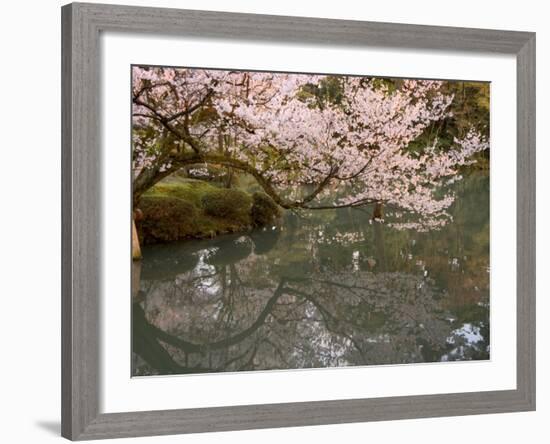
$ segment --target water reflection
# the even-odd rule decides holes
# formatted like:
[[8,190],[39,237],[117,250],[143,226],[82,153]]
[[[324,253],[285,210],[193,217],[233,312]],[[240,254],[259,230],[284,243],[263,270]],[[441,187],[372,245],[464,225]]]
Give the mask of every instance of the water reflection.
[[368,210],[319,211],[308,215],[288,214],[282,225],[243,235],[226,236],[207,241],[192,241],[146,248],[133,301],[133,374],[140,375],[324,367],[482,359],[489,358],[489,250],[488,177],[475,174],[461,182],[457,202],[452,209],[455,222],[436,232],[397,231],[372,221]]

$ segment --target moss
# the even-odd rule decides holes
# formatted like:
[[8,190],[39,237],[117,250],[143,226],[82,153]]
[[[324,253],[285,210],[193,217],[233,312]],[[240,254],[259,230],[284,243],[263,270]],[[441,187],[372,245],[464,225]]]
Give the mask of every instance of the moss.
[[243,225],[250,225],[250,217],[249,215],[252,204],[252,199],[248,194],[240,190],[228,189],[223,189],[219,188],[202,196],[201,201],[202,207],[207,215],[217,218],[229,219]]
[[215,192],[218,188],[204,181],[191,179],[171,179],[173,178],[160,182],[146,192],[144,196],[167,196],[176,197],[192,203],[199,208],[201,207],[201,200],[203,196],[212,192]]
[[250,217],[253,225],[257,227],[261,227],[271,223],[281,216],[281,212],[279,208],[272,198],[266,194],[261,192],[255,192],[252,196],[252,206],[250,212]]

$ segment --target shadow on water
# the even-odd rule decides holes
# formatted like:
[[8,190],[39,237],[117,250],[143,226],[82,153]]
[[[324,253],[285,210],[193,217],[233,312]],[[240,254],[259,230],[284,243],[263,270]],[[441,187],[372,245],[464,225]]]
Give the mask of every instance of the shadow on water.
[[288,214],[280,227],[269,227],[242,235],[229,235],[210,240],[184,242],[145,248],[133,304],[133,375],[198,373],[249,370],[284,369],[489,359],[489,182],[487,176],[473,175],[458,184],[458,199],[452,208],[453,222],[436,232],[396,231],[384,224],[372,223],[368,211],[346,209],[315,212],[304,217]]

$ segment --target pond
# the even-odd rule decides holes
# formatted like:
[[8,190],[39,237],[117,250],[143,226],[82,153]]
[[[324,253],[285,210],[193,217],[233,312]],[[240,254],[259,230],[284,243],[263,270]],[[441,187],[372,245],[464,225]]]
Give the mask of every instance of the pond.
[[194,240],[144,247],[142,261],[134,263],[132,331],[133,343],[132,372],[134,376],[415,363],[489,359],[489,176],[484,173],[473,173],[453,185],[458,196],[450,211],[454,219],[439,231],[419,232],[412,230],[400,231],[371,219],[372,209],[319,210],[305,215],[287,212],[279,225],[236,235],[226,235],[210,240]]

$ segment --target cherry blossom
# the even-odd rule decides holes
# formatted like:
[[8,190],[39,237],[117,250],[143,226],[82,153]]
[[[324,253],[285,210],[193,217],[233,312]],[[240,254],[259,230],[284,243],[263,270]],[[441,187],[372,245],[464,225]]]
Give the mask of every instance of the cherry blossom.
[[450,116],[449,108],[454,97],[441,93],[442,82],[429,80],[403,80],[398,88],[391,89],[372,78],[339,76],[342,99],[339,103],[317,103],[312,95],[304,94],[305,87],[318,88],[328,76],[299,74],[154,67],[134,67],[132,71],[134,202],[138,202],[142,193],[161,179],[185,166],[203,167],[209,164],[218,165],[252,175],[263,189],[284,209],[321,209],[379,204],[399,210],[402,220],[392,223],[398,228],[437,229],[449,219],[447,211],[455,197],[444,189],[449,181],[460,180],[459,167],[473,162],[472,155],[489,147],[488,142],[472,128],[463,139],[456,139],[450,149],[441,149],[436,141],[418,152],[407,149],[431,124]]

